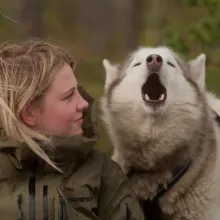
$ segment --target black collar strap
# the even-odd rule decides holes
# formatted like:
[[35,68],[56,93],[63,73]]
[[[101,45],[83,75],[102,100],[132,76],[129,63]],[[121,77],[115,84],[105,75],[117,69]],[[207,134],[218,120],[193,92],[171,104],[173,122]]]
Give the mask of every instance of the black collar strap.
[[[167,185],[168,186],[164,187],[163,184],[160,184],[157,191],[156,196],[152,199],[155,200],[156,200],[163,196],[167,191],[171,189],[173,185],[177,183],[181,178],[188,170],[192,162],[192,160],[190,160],[188,161],[182,165],[177,166],[177,167],[172,170],[172,174],[173,178],[171,180]],[[136,168],[131,168],[127,176],[130,177],[134,174],[142,174],[146,173],[147,174],[148,172],[143,170],[139,170]]]
[[[163,196],[166,192],[172,188],[172,186],[178,182],[188,170],[192,162],[192,160],[189,160],[189,161],[185,163],[182,165],[178,166],[172,170],[172,175],[173,177],[169,183],[168,183],[166,188],[161,184],[159,185],[156,196],[152,199],[154,200],[147,199],[149,200],[140,200],[140,204],[142,207],[144,214],[145,218],[148,220],[162,220],[162,215],[161,210],[158,203],[158,199]],[[130,172],[128,173],[128,177],[130,177],[134,174],[140,173],[139,174],[147,173],[147,171],[141,170],[139,170],[135,168],[131,168]]]
[[213,113],[215,114],[215,118],[216,122],[220,125],[220,117],[217,113],[217,112],[212,109]]
[[163,196],[166,192],[174,186],[183,176],[188,170],[192,162],[192,160],[188,161],[185,164],[177,166],[177,167],[172,170],[172,175],[173,177],[169,183],[168,183],[166,188],[161,184],[159,185],[156,196],[155,195],[154,200],[156,200]]

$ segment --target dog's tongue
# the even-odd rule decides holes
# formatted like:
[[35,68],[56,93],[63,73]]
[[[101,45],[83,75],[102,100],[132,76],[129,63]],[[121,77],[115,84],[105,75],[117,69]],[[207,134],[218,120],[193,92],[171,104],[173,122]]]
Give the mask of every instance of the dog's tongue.
[[152,101],[163,101],[165,97],[165,91],[166,91],[165,87],[161,84],[158,74],[154,73],[152,73],[148,78],[147,80],[142,87],[142,94],[144,99]]

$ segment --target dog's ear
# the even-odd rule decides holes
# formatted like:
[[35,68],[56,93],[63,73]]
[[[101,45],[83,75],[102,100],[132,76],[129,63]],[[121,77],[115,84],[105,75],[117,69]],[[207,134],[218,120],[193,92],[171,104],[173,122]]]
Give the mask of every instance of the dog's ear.
[[196,58],[191,60],[188,62],[189,64],[190,71],[192,79],[203,89],[205,89],[205,82],[206,66],[206,56],[205,54],[201,54],[196,57]]
[[105,69],[106,73],[105,88],[106,88],[117,78],[118,74],[118,65],[115,65],[111,64],[109,60],[105,59],[103,61],[103,65]]

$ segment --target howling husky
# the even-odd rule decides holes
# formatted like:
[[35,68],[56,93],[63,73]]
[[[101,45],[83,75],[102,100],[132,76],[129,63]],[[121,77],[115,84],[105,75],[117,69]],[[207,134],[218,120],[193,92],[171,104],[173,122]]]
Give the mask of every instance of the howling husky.
[[118,163],[130,179],[134,191],[142,203],[147,219],[150,220],[153,210],[156,210],[152,219],[193,220],[220,220],[220,134],[219,117],[216,112],[220,112],[220,103],[218,99],[206,91],[205,84],[205,64],[206,56],[202,54],[192,60],[186,62],[177,54],[168,47],[144,47],[134,51],[122,65],[112,65],[106,58],[103,62],[106,72],[105,92],[101,100],[101,107],[103,111],[103,118],[114,146],[114,153],[112,159]]

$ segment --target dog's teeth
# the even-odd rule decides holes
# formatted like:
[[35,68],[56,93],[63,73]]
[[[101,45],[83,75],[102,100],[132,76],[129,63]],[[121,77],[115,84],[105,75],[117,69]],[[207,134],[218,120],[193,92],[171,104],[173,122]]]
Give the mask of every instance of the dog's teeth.
[[160,101],[161,99],[161,102],[164,98],[164,94],[161,94],[159,98]]
[[145,93],[145,98],[146,100],[150,100],[149,96],[146,94]]

